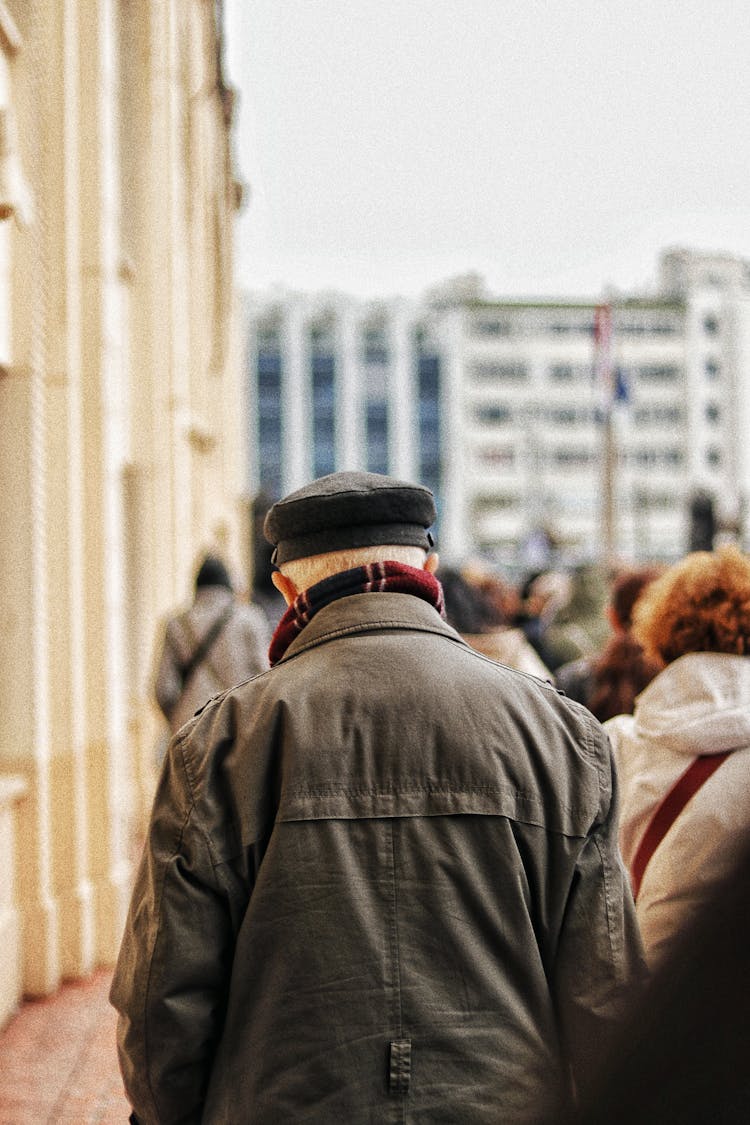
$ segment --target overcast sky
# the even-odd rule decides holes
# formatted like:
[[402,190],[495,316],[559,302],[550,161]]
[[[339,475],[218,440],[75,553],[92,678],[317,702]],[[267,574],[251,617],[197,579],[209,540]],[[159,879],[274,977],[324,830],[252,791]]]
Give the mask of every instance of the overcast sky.
[[278,283],[306,291],[327,287],[359,294],[414,294],[450,275],[476,270],[499,296],[597,296],[610,284],[622,289],[654,287],[659,249],[677,244],[750,256],[750,4],[737,0],[512,0],[227,0],[228,67],[242,95],[236,149],[241,174],[250,186],[248,206],[240,222],[240,282],[251,289]]

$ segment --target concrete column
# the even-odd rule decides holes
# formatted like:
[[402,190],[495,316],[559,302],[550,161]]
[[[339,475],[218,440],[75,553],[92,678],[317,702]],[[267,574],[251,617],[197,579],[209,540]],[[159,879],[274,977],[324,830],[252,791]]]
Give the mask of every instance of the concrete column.
[[310,478],[312,471],[310,418],[312,403],[310,380],[309,351],[305,338],[306,317],[300,300],[290,300],[284,309],[281,333],[282,361],[282,440],[283,446],[282,467],[283,473],[282,492],[286,494],[304,485]]
[[468,537],[466,481],[464,465],[466,438],[463,375],[463,333],[461,309],[449,309],[442,316],[438,329],[443,377],[441,381],[441,405],[443,456],[444,507],[439,535],[438,547],[442,558],[446,563],[458,563],[465,557],[470,541]]
[[94,892],[97,961],[110,964],[116,954],[129,896],[127,841],[130,787],[126,735],[126,703],[128,696],[125,653],[123,474],[128,452],[124,395],[127,377],[123,367],[122,306],[119,261],[119,148],[116,124],[118,85],[115,0],[79,0],[79,54],[88,79],[82,87],[81,118],[86,121],[85,137],[81,134],[81,281],[83,401],[83,445],[86,582],[85,586],[87,718],[87,796],[90,818],[90,868]]
[[243,471],[236,454],[240,446],[243,403],[239,382],[234,320],[232,231],[234,203],[226,125],[231,100],[218,89],[215,81],[217,52],[216,29],[210,10],[204,8],[199,19],[187,16],[184,4],[179,6],[183,63],[182,100],[182,131],[184,154],[184,181],[181,242],[187,254],[188,321],[186,332],[189,344],[191,415],[195,429],[191,449],[195,487],[193,518],[195,542],[216,547],[232,563],[248,551],[240,548],[238,531],[242,516],[238,498],[243,490]]
[[[120,253],[118,277],[122,302],[123,375],[129,386],[127,417],[129,432],[123,476],[123,559],[128,625],[125,656],[127,672],[127,751],[134,777],[135,823],[144,828],[153,793],[155,749],[161,730],[161,720],[150,691],[158,618],[183,595],[187,576],[179,571],[175,555],[184,548],[173,517],[173,411],[181,409],[172,394],[171,285],[171,260],[169,252],[169,165],[163,140],[168,130],[168,78],[165,56],[168,14],[167,5],[132,6],[118,6],[119,118],[119,162],[121,183],[126,185],[120,204]],[[181,493],[190,496],[190,483],[186,475]]]
[[717,312],[714,295],[701,290],[697,290],[688,297],[685,319],[685,408],[687,423],[685,446],[687,497],[695,487],[710,487],[710,481],[704,461],[705,443],[702,439],[704,434],[705,385],[704,366],[706,355],[706,341],[702,326],[706,312]]
[[[179,39],[181,10],[180,0],[168,0],[166,4],[154,6],[155,46],[160,55],[154,74],[157,116],[154,124],[152,157],[155,165],[164,167],[164,197],[161,205],[163,222],[161,238],[168,285],[168,304],[164,343],[171,360],[169,367],[171,440],[172,545],[175,572],[188,580],[195,562],[194,486],[194,460],[190,444],[190,433],[193,420],[191,407],[190,336],[188,317],[189,303],[189,264],[183,220],[187,201],[183,168],[186,107],[181,104]],[[158,274],[151,279],[154,286],[159,284]]]
[[45,329],[49,280],[45,263],[46,201],[38,187],[43,181],[45,158],[41,124],[49,95],[45,60],[48,10],[40,0],[19,7],[20,48],[13,60],[13,101],[17,113],[20,160],[36,193],[26,226],[15,220],[12,254],[14,286],[11,364],[0,376],[0,417],[7,440],[0,442],[0,555],[5,578],[0,589],[0,626],[6,653],[13,657],[0,662],[0,751],[2,767],[24,777],[28,791],[18,815],[18,896],[24,932],[35,936],[23,948],[23,988],[29,994],[42,994],[55,988],[60,978],[58,903],[54,891],[51,821],[50,661],[47,572],[49,553],[47,517],[49,512],[48,479],[45,452],[49,421],[45,387]]
[[44,184],[48,213],[59,217],[48,229],[49,274],[64,281],[50,288],[47,315],[48,395],[49,426],[47,443],[49,512],[48,525],[49,634],[51,651],[59,656],[50,684],[51,804],[54,882],[59,907],[61,969],[64,976],[81,976],[94,966],[94,926],[92,890],[88,866],[88,812],[86,795],[85,572],[83,514],[80,239],[79,208],[80,181],[78,151],[80,141],[78,27],[76,0],[49,9],[48,50],[64,62],[49,79],[59,85],[49,103],[50,128],[45,153],[46,166]]
[[350,302],[342,303],[338,311],[336,331],[336,384],[337,406],[336,463],[337,471],[357,471],[365,464],[363,425],[363,389],[359,366],[359,356],[356,311]]
[[747,439],[750,428],[750,381],[747,376],[750,366],[750,296],[736,292],[730,321],[732,334],[731,359],[734,410],[731,418],[724,416],[723,423],[726,434],[726,444],[730,453],[728,471],[735,484],[736,491],[735,502],[740,525],[739,545],[744,552],[750,551],[750,444]]
[[392,475],[405,480],[415,480],[417,472],[416,444],[418,435],[416,430],[414,352],[410,330],[410,320],[405,303],[398,301],[393,308],[389,323],[389,350],[391,357],[389,377],[389,468]]
[[[238,298],[225,313],[229,320],[227,349],[213,398],[214,428],[218,435],[216,458],[216,474],[212,484],[210,503],[213,536],[220,544],[230,564],[239,568],[243,584],[250,590],[252,582],[251,494],[247,466],[247,441],[248,391],[244,358],[244,344],[248,335],[241,323],[241,306]],[[226,216],[226,226],[220,236],[232,241],[234,213]]]
[[[235,367],[222,343],[231,316],[213,290],[230,284],[222,272],[231,255],[228,143],[221,94],[214,85],[217,59],[213,10],[176,1],[138,7],[113,0],[10,0],[0,7],[0,107],[15,101],[20,166],[31,189],[30,204],[0,222],[0,416],[7,440],[0,443],[0,631],[13,659],[0,662],[0,772],[20,778],[16,814],[17,902],[22,921],[24,990],[48,993],[60,980],[114,959],[129,896],[130,758],[144,743],[143,701],[150,692],[151,653],[157,617],[188,589],[199,537],[208,535],[229,549],[241,524],[238,497],[230,484],[239,444],[226,426],[230,449],[206,456],[192,406],[203,401],[210,431],[232,406],[224,400]],[[199,183],[189,183],[184,139],[185,108],[195,92],[184,70],[187,39],[208,79],[202,121]],[[189,294],[212,305],[210,348],[200,347],[190,383],[191,332]],[[8,921],[7,872],[0,895],[0,933],[7,939],[6,962],[13,961],[13,923]],[[200,229],[191,243],[192,190],[216,206],[199,208]],[[198,477],[204,505],[196,519],[193,479]],[[206,363],[217,383],[207,388],[199,375]],[[12,277],[12,301],[3,299],[2,279]],[[2,830],[11,867],[6,815]]]

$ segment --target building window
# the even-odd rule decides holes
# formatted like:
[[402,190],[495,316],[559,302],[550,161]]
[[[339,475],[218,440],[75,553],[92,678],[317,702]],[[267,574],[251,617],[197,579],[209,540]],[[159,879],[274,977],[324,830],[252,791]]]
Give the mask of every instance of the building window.
[[325,320],[312,325],[310,329],[310,344],[312,353],[329,353],[333,351],[334,343],[333,333],[329,324]]
[[684,458],[683,450],[675,448],[665,449],[642,449],[632,452],[630,456],[631,461],[639,468],[672,468],[682,465]]
[[568,335],[578,335],[593,336],[594,332],[594,319],[588,319],[582,320],[560,321],[553,322],[548,326],[548,331],[555,336]]
[[614,330],[617,336],[636,336],[653,335],[657,336],[676,335],[681,329],[681,324],[678,318],[646,318],[642,320],[622,321],[616,320]]
[[313,468],[316,478],[335,471],[335,359],[331,353],[319,350],[314,346],[311,362],[313,408],[312,413]]
[[657,426],[677,426],[683,424],[683,412],[679,406],[659,404],[647,407],[640,407],[634,410],[632,415],[633,421],[636,426],[652,425]]
[[637,490],[634,495],[634,506],[636,510],[669,511],[676,509],[678,506],[678,500],[676,496],[670,493],[653,491]]
[[576,468],[590,465],[595,459],[595,455],[592,450],[577,448],[564,448],[553,451],[551,458],[552,462],[556,467]]
[[718,423],[720,416],[720,410],[719,405],[713,402],[709,402],[705,408],[706,419],[711,423]]
[[715,447],[709,447],[706,451],[706,462],[710,467],[715,468],[720,467],[722,459],[720,450]]
[[719,330],[719,322],[717,318],[714,314],[707,314],[703,320],[703,327],[706,334],[712,336],[718,335]]
[[525,363],[516,361],[500,362],[476,362],[473,366],[473,376],[479,380],[486,381],[502,381],[519,382],[528,379],[528,367]]
[[388,474],[388,439],[389,429],[388,408],[387,401],[380,399],[374,399],[367,402],[365,421],[367,460],[367,471],[384,474]]
[[265,323],[258,325],[256,332],[256,344],[258,352],[274,352],[280,350],[280,338],[279,329],[272,324]]
[[720,364],[714,359],[708,359],[705,363],[705,373],[708,379],[713,380],[719,376],[720,372]]
[[282,360],[278,336],[266,332],[258,341],[256,380],[258,412],[258,443],[259,483],[261,490],[274,500],[281,495],[282,437],[281,390]]
[[508,406],[499,404],[476,404],[474,408],[474,415],[475,421],[481,424],[494,425],[509,423],[513,420],[513,413]]
[[440,387],[440,360],[438,355],[430,353],[419,353],[417,363],[418,403],[418,429],[419,439],[418,452],[419,474],[421,482],[432,490],[439,508],[441,465]]
[[384,326],[369,326],[364,329],[362,340],[362,352],[365,365],[384,365],[388,363],[389,357],[388,339]]
[[562,426],[566,426],[589,423],[593,419],[592,412],[586,408],[566,407],[550,407],[545,412],[546,420],[553,425]]
[[679,378],[680,370],[679,366],[675,364],[646,364],[638,368],[638,375],[641,381],[652,383],[658,383],[675,382]]
[[575,382],[576,381],[591,380],[593,376],[593,367],[588,364],[573,364],[565,362],[551,364],[548,370],[548,375],[551,381],[560,384]]
[[517,495],[498,493],[491,496],[478,498],[474,501],[473,508],[474,515],[476,519],[491,517],[497,513],[515,511],[521,507],[521,501]]
[[508,337],[511,333],[511,329],[510,320],[504,319],[482,317],[474,320],[472,324],[472,334],[476,336],[485,337]]
[[495,469],[500,468],[505,469],[512,468],[515,464],[516,458],[516,454],[514,449],[510,447],[500,447],[498,448],[489,448],[481,450],[478,455],[479,464],[485,466]]

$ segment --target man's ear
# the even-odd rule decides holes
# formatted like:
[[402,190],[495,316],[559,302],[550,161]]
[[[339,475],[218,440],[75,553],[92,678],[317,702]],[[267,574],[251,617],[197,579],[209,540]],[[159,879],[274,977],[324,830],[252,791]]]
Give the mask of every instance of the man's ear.
[[425,561],[423,569],[429,573],[434,575],[438,569],[439,563],[439,556],[436,552],[428,555]]
[[284,598],[287,605],[291,605],[297,598],[298,592],[296,587],[290,578],[279,571],[273,571],[271,577],[274,585]]

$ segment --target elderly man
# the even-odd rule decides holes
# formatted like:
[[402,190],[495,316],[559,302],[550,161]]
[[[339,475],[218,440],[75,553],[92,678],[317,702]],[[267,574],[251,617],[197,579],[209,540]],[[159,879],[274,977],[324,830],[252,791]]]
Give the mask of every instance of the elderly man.
[[632,904],[617,849],[612,766],[606,737],[586,710],[564,700],[549,684],[494,663],[467,646],[443,620],[430,533],[436,510],[429,490],[376,474],[340,473],[321,478],[277,503],[268,514],[265,531],[275,547],[276,583],[289,605],[271,644],[272,669],[215,698],[178,734],[169,748],[112,990],[119,1013],[119,1049],[126,1088],[141,1123],[208,1123],[537,1122],[558,1111],[587,1074],[641,962]]

